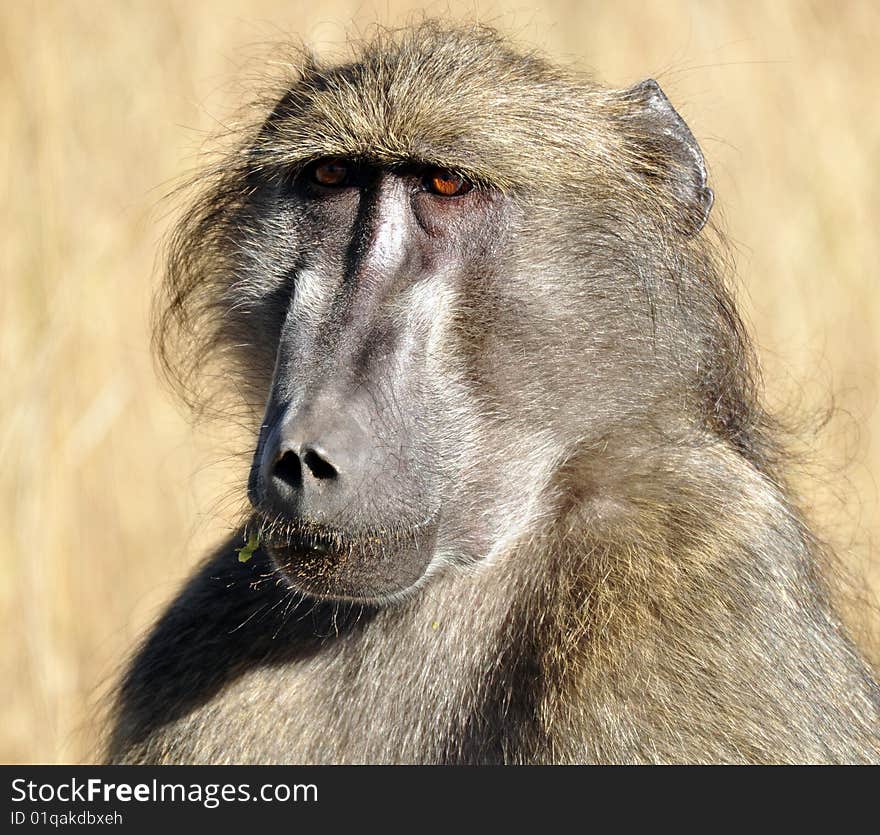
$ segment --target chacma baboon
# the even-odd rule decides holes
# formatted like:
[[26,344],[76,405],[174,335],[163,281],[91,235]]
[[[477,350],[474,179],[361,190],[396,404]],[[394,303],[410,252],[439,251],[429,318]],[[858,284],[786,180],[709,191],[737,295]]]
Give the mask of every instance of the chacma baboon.
[[108,760],[128,762],[339,762],[492,763],[877,761],[880,757],[880,688],[834,611],[824,550],[807,528],[784,483],[777,434],[761,406],[751,348],[726,283],[718,236],[706,223],[713,199],[698,143],[654,81],[612,91],[512,47],[490,30],[425,23],[358,45],[350,62],[325,67],[308,57],[234,155],[205,176],[207,185],[171,239],[159,343],[180,379],[196,385],[213,357],[228,373],[226,384],[262,416],[248,490],[253,510],[237,535],[198,571],[152,630],[121,685]]

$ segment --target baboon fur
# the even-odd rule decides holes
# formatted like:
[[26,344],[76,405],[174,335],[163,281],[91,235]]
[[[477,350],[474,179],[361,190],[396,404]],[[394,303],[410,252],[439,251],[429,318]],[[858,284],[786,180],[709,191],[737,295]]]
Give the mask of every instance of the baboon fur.
[[[378,167],[415,163],[458,171],[504,208],[507,234],[481,249],[482,266],[446,300],[424,374],[440,375],[457,420],[443,424],[440,473],[462,487],[462,501],[442,511],[462,546],[434,562],[421,583],[391,599],[360,602],[311,598],[290,587],[262,547],[244,564],[235,557],[245,535],[240,531],[194,575],[148,636],[121,684],[107,759],[116,763],[706,763],[877,762],[880,758],[880,688],[834,609],[829,556],[807,527],[786,484],[777,430],[763,408],[753,352],[733,300],[722,238],[706,219],[712,198],[697,145],[653,82],[613,91],[512,46],[489,29],[429,22],[355,43],[351,59],[327,67],[307,55],[284,81],[284,90],[231,154],[201,176],[202,191],[171,238],[156,344],[183,389],[198,401],[203,380],[218,380],[257,415],[271,389],[281,329],[302,255],[286,238],[266,196],[317,158],[358,158]],[[486,518],[487,543],[467,526]]]

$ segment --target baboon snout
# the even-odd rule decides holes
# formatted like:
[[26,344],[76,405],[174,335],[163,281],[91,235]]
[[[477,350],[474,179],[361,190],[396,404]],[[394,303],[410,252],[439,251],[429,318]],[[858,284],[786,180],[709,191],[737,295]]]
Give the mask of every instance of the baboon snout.
[[274,565],[297,590],[326,598],[377,599],[411,586],[422,576],[433,553],[438,527],[438,511],[413,473],[404,429],[373,416],[356,397],[327,396],[269,409],[251,469],[249,495],[261,527],[263,545]]
[[368,434],[355,418],[345,413],[337,403],[313,406],[295,411],[289,410],[274,425],[264,429],[264,440],[258,447],[251,473],[250,495],[252,503],[261,510],[284,517],[343,527],[351,520],[346,517],[359,506],[358,495],[374,475],[371,471],[379,464],[369,452],[376,444],[370,444]]

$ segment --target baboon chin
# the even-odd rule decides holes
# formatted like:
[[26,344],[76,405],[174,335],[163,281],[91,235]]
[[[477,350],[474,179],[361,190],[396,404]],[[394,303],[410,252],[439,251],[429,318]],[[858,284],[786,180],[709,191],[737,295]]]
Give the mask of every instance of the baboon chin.
[[381,604],[408,590],[420,581],[430,562],[435,549],[436,528],[433,524],[402,531],[343,532],[317,529],[275,531],[265,538],[263,546],[273,565],[292,588],[316,598],[334,600]]
[[[698,143],[654,80],[616,91],[515,48],[489,29],[424,23],[356,45],[349,61],[326,66],[306,56],[234,153],[202,176],[203,189],[170,238],[156,342],[173,376],[194,399],[233,393],[256,415],[248,513],[241,530],[192,577],[149,634],[121,683],[107,757],[113,762],[401,762],[406,763],[867,762],[880,760],[880,687],[833,609],[827,553],[806,525],[786,485],[779,433],[763,408],[753,352],[724,273],[723,242],[708,222],[714,198]],[[203,392],[197,383],[210,377],[226,390]]]

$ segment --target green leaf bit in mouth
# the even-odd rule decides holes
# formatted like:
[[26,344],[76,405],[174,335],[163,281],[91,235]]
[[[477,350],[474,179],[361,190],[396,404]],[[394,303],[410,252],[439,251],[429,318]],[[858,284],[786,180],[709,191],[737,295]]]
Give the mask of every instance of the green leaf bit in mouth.
[[260,544],[260,533],[259,531],[250,533],[247,542],[243,547],[235,549],[239,562],[244,563],[248,562],[253,556]]

